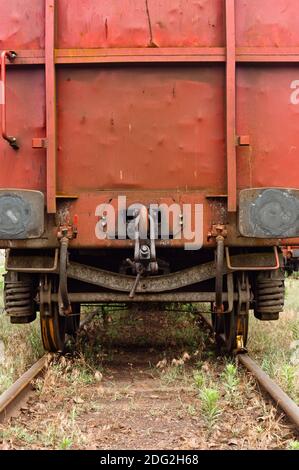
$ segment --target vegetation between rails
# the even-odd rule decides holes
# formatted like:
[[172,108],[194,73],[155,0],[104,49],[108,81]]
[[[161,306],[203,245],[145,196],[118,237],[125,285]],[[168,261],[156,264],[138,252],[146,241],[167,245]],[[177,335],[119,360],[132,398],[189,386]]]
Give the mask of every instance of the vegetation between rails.
[[[266,403],[256,390],[255,384],[242,369],[238,369],[234,361],[217,357],[209,334],[198,327],[195,310],[187,304],[180,313],[169,311],[157,321],[157,311],[143,314],[142,310],[129,313],[125,310],[112,312],[108,310],[83,329],[78,338],[77,353],[68,355],[64,358],[57,356],[52,364],[44,382],[38,380],[36,387],[41,400],[38,410],[36,423],[31,424],[21,420],[12,421],[11,425],[0,429],[0,445],[16,448],[41,448],[64,449],[89,448],[91,438],[85,424],[87,417],[105,415],[109,406],[121,406],[125,402],[131,417],[138,412],[139,405],[129,381],[115,384],[115,372],[111,371],[112,365],[123,359],[128,371],[143,353],[148,359],[146,375],[153,379],[158,391],[151,392],[154,398],[173,389],[172,398],[177,410],[171,420],[194,422],[202,435],[203,442],[187,438],[184,445],[199,448],[225,446],[231,448],[285,448],[298,451],[299,442],[286,426],[272,405]],[[251,354],[261,363],[263,367],[294,399],[298,400],[298,376],[297,347],[299,326],[296,290],[298,281],[288,280],[286,312],[278,323],[261,323],[251,318],[251,337],[249,346]],[[0,338],[5,350],[4,361],[0,366],[0,386],[3,390],[42,353],[38,321],[27,327],[10,325],[8,319],[0,316]],[[150,406],[146,420],[156,421],[170,415],[169,404]],[[101,436],[109,432],[116,425],[104,424],[101,430]],[[109,387],[109,402],[104,398]],[[43,426],[39,425],[42,415]]]

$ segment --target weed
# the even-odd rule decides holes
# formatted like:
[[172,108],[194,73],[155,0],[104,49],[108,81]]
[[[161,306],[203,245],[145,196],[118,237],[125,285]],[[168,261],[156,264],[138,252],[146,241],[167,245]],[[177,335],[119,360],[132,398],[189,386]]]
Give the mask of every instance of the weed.
[[195,371],[193,376],[195,384],[198,389],[202,389],[206,382],[206,380],[204,374],[203,375],[202,371]]
[[296,372],[295,367],[289,364],[283,364],[281,370],[280,375],[282,380],[283,386],[287,393],[292,396],[292,397],[296,395],[296,383],[295,385],[296,377]]
[[45,432],[42,432],[39,439],[45,447],[54,449],[67,450],[72,448],[75,446],[80,446],[84,441],[84,437],[81,432],[76,422],[77,415],[77,411],[75,407],[70,411],[69,415],[61,414],[57,414],[55,423],[47,425]]
[[36,441],[36,437],[28,433],[28,432],[24,427],[18,426],[13,426],[4,431],[0,431],[0,440],[4,441],[8,441],[12,439],[15,439],[21,442],[28,443],[26,444],[31,444],[35,442]]
[[197,415],[198,414],[196,409],[194,405],[190,404],[188,406],[187,404],[186,410],[189,415],[193,417]]
[[49,447],[55,448],[58,440],[58,430],[56,425],[49,425],[44,433],[41,434],[40,439],[44,446]]
[[39,328],[39,322],[37,321],[29,325],[11,325],[9,318],[5,315],[0,315],[0,336],[3,346],[3,357],[0,366],[0,394],[23,373],[42,355],[43,351]]
[[178,381],[179,380],[184,380],[186,377],[184,371],[184,366],[171,366],[164,370],[163,371],[161,377],[162,383],[165,385],[169,385],[174,383]]
[[291,360],[295,355],[291,345],[299,339],[299,306],[297,292],[298,280],[288,279],[286,282],[287,292],[285,310],[280,316],[279,322],[261,322],[253,318],[251,322],[251,328],[250,339],[248,347],[255,360],[260,363],[265,372],[271,377],[298,403],[299,401],[298,365]]
[[205,419],[209,428],[212,428],[216,423],[221,414],[221,409],[220,411],[219,405],[220,395],[218,390],[210,388],[205,388],[200,392],[201,405],[201,409]]
[[238,385],[239,387],[240,380],[238,376],[238,370],[235,364],[231,363],[227,364],[221,377],[223,381],[223,384],[225,388],[227,393],[230,397],[234,397],[237,391]]
[[299,442],[297,441],[293,441],[289,443],[289,450],[296,451],[294,450],[299,450]]
[[117,391],[112,398],[112,402],[113,400],[114,402],[123,400],[124,397],[123,394]]
[[78,362],[77,363],[73,363],[71,366],[71,370],[69,371],[67,370],[66,378],[69,383],[75,386],[84,385],[90,385],[94,383],[95,379],[95,373],[92,369],[92,368],[87,367],[87,364],[86,364]]
[[63,438],[59,446],[59,449],[62,450],[68,450],[72,448],[73,444],[72,439],[68,437],[64,437],[66,438]]

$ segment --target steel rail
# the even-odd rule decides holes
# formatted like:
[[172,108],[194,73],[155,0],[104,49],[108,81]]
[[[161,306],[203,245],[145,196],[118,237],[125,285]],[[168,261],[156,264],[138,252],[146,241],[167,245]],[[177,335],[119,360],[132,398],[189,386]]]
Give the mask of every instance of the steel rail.
[[[272,380],[254,360],[250,358],[249,354],[238,354],[237,358],[238,362],[244,366],[255,378],[272,399],[278,407],[282,409],[286,415],[295,426],[298,431],[299,429],[299,408],[295,402]],[[208,329],[212,332],[214,331],[212,323],[205,316],[201,315],[199,316]]]
[[260,366],[251,359],[248,354],[240,354],[238,357],[238,361],[255,377],[262,387],[270,396],[276,404],[279,407],[283,410],[288,417],[294,424],[297,430],[299,430],[299,408],[295,402],[262,370]]
[[32,392],[32,381],[40,375],[44,371],[47,366],[49,359],[49,354],[46,354],[40,359],[26,372],[6,391],[0,396],[0,423],[4,422],[4,421],[10,417],[20,408],[21,404],[25,402]]
[[[14,412],[18,410],[20,406],[32,392],[32,381],[36,378],[43,372],[47,365],[49,360],[49,354],[46,354],[39,360],[26,372],[6,391],[0,397],[0,424],[12,416]],[[282,409],[290,420],[299,431],[299,408],[295,402],[269,377],[255,361],[250,358],[248,354],[239,354],[237,357],[239,362],[255,377],[262,387],[269,395],[278,407]],[[204,322],[209,330],[213,331],[213,327],[209,320],[201,314],[200,317]],[[93,312],[88,320],[90,321],[95,316],[97,312]],[[85,324],[82,322],[81,327]]]

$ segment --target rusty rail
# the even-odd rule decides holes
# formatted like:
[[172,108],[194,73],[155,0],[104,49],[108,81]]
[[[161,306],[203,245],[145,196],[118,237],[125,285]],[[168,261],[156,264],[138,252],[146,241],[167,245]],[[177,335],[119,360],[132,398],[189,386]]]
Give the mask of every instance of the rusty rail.
[[277,405],[279,407],[283,410],[290,420],[294,423],[297,430],[299,430],[299,408],[296,404],[275,382],[262,370],[260,366],[253,361],[247,354],[237,356],[239,361],[254,377],[255,377],[263,388],[267,392]]
[[[286,415],[295,426],[299,432],[299,408],[295,402],[276,384],[248,354],[239,354],[237,357],[239,363],[240,363],[254,376],[261,386],[269,395],[278,407],[282,409]],[[208,329],[213,333],[213,325],[204,315],[199,315]]]
[[47,354],[40,359],[26,372],[6,391],[0,396],[0,423],[3,422],[14,414],[28,398],[32,392],[32,381],[40,375],[45,369],[49,361],[49,355]]

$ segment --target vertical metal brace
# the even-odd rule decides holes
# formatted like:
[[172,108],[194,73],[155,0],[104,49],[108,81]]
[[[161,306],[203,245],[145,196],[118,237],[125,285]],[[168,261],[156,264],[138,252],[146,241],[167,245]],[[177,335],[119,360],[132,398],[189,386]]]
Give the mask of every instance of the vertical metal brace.
[[46,149],[47,157],[47,209],[48,213],[56,213],[56,204],[57,172],[56,168],[57,150],[56,114],[56,80],[55,57],[56,20],[56,0],[45,0],[45,71],[46,93],[46,113],[47,143]]
[[236,36],[235,13],[235,0],[225,0],[226,26],[226,144],[227,166],[228,205],[228,212],[236,212],[237,208],[237,175],[236,152]]

